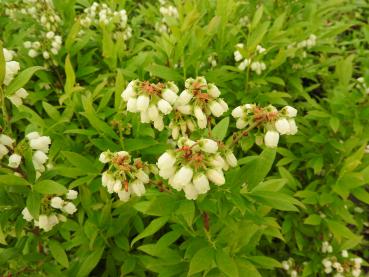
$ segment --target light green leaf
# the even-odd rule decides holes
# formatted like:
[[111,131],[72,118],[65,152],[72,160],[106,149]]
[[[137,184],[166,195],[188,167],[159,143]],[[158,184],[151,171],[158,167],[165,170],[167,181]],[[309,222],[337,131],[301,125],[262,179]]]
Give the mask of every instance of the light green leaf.
[[238,269],[237,265],[232,257],[231,257],[226,253],[225,253],[223,249],[218,249],[216,252],[216,261],[217,265],[221,271],[225,274],[230,277],[235,277],[239,276]]
[[36,183],[33,187],[34,190],[42,194],[51,194],[62,195],[68,192],[68,190],[62,185],[54,181],[50,180],[44,180]]
[[34,67],[30,67],[24,70],[15,77],[6,89],[6,95],[9,96],[13,94],[18,90],[24,86],[30,79],[33,75],[33,74],[39,70],[45,69],[43,67],[39,66],[32,66]]
[[191,260],[189,267],[188,276],[190,276],[196,273],[201,272],[210,268],[214,259],[214,252],[213,248],[207,247],[201,249],[197,252],[195,254]]
[[230,120],[229,117],[227,117],[223,119],[212,129],[212,137],[217,140],[223,140],[225,137],[227,133],[228,128]]
[[55,260],[63,266],[67,268],[69,267],[69,263],[68,258],[63,247],[62,246],[58,241],[54,240],[50,240],[49,243],[50,251]]
[[131,245],[132,246],[139,240],[145,238],[154,234],[155,233],[166,224],[169,219],[169,217],[161,217],[153,220],[141,233],[132,240]]
[[76,276],[79,277],[81,277],[88,276],[90,273],[96,266],[100,260],[104,251],[104,247],[100,247],[96,249],[92,252],[92,253],[88,255],[86,259],[85,259],[80,267],[78,272]]

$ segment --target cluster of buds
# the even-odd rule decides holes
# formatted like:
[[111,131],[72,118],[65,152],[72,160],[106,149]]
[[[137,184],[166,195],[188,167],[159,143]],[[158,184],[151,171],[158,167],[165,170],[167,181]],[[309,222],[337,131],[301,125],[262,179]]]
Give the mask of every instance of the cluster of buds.
[[169,33],[170,31],[169,27],[168,26],[168,20],[169,18],[174,19],[178,19],[179,17],[178,11],[176,7],[171,5],[168,5],[166,1],[161,1],[160,14],[161,12],[162,17],[161,21],[156,23],[155,26],[155,28],[158,32],[163,33]]
[[[8,85],[14,78],[19,71],[20,70],[20,66],[18,62],[13,60],[15,52],[10,50],[3,48],[3,55],[6,63],[5,66],[5,75],[3,83],[4,85]],[[7,97],[15,106],[19,106],[22,105],[24,99],[28,96],[28,92],[23,88],[19,88],[13,95]]]
[[141,123],[148,123],[152,122],[155,128],[161,132],[164,128],[164,116],[172,112],[173,108],[172,106],[177,100],[178,87],[172,82],[154,84],[145,81],[143,82],[136,80],[129,83],[126,89],[122,92],[121,96],[124,101],[127,102],[127,111],[134,113],[140,113]]
[[341,277],[348,276],[359,277],[361,274],[361,267],[362,261],[361,257],[349,258],[349,254],[347,250],[343,250],[341,254],[342,257],[340,258],[341,262],[336,256],[329,257],[322,260],[322,263],[324,268],[324,272],[327,274],[334,274],[334,277]]
[[301,48],[300,49],[304,48],[309,49],[315,46],[316,44],[316,39],[317,37],[313,34],[311,34],[308,39],[302,41],[298,43],[297,44],[297,48]]
[[298,277],[298,270],[297,272],[295,262],[293,258],[290,258],[287,260],[282,261],[282,268],[290,275],[288,276],[294,277]]
[[[221,98],[219,98],[220,94],[219,90],[215,85],[210,83],[208,84],[204,77],[197,77],[196,79],[190,78],[185,81],[185,90],[179,95],[174,104],[175,110],[175,114],[170,126],[172,129],[172,137],[177,140],[180,130],[184,136],[187,131],[192,131],[197,127],[204,130],[211,122],[211,115],[218,117],[222,116],[228,109],[227,103]],[[187,129],[184,127],[187,126]],[[196,127],[195,121],[197,125]]]
[[239,19],[239,25],[243,27],[246,27],[249,23],[250,21],[248,16],[246,16],[248,15],[244,16]]
[[[27,140],[28,138],[29,145],[34,152],[33,151],[32,159],[33,165],[36,171],[36,178],[39,178],[40,176],[46,169],[45,165],[48,159],[47,152],[48,154],[50,143],[51,145],[51,141],[50,137],[46,136],[42,136],[37,132],[32,132],[26,135]],[[50,165],[47,166],[50,167]]]
[[254,104],[245,104],[245,105],[236,107],[232,112],[232,116],[237,119],[236,124],[237,129],[243,129],[246,127],[252,128],[255,127],[262,127],[266,132],[264,138],[264,142],[267,147],[273,148],[278,146],[279,139],[280,135],[295,135],[297,132],[297,126],[295,122],[295,118],[297,114],[297,110],[290,106],[286,106],[279,111],[275,107],[271,105],[264,108],[258,106]]
[[140,158],[132,160],[130,154],[125,151],[121,151],[113,153],[109,151],[105,151],[99,156],[100,163],[109,164],[109,168],[102,174],[102,185],[107,188],[107,190],[110,194],[117,193],[120,200],[126,202],[130,199],[131,195],[140,197],[146,193],[145,184],[148,184],[150,180],[149,174],[155,170],[155,168],[139,159]]
[[0,134],[0,159],[1,161],[4,157],[4,156],[8,155],[10,151],[13,152],[8,158],[8,167],[13,168],[18,168],[21,162],[22,158],[22,156],[16,153],[14,153],[14,144],[15,140],[8,136],[4,134]]
[[132,35],[132,30],[127,23],[128,19],[127,14],[125,9],[118,11],[112,10],[106,3],[101,4],[94,1],[90,7],[84,9],[84,12],[81,16],[80,22],[83,27],[87,28],[94,27],[96,28],[101,27],[105,28],[110,28],[114,35],[115,39],[121,38],[124,40],[128,40]]
[[209,57],[208,55],[208,60],[207,58],[209,64],[210,64],[211,67],[215,67],[217,66],[217,62],[216,57],[217,56],[216,53],[211,54]]
[[195,200],[199,195],[207,193],[210,189],[210,184],[220,186],[225,183],[224,171],[231,167],[237,166],[237,160],[233,153],[223,145],[216,142],[210,139],[201,139],[197,141],[193,141],[187,138],[178,139],[177,150],[168,150],[159,157],[157,164],[159,171],[159,175],[164,179],[168,180],[169,185],[176,190],[185,192],[185,197],[190,200]]
[[[50,60],[54,54],[55,57],[60,51],[62,43],[62,38],[60,34],[61,24],[61,18],[56,12],[52,0],[23,0],[21,3],[10,6],[6,9],[6,13],[14,20],[24,20],[24,15],[28,16],[34,20],[39,28],[35,28],[35,33],[30,34],[30,40],[24,42],[24,47],[28,50],[28,54],[32,59],[40,55],[46,60]],[[51,61],[56,64],[55,60]]]
[[[63,212],[69,215],[74,214],[77,210],[76,206],[71,202],[65,200],[58,196],[52,198],[48,203],[53,209],[61,211],[59,212],[51,211],[47,213],[39,215],[38,219],[34,218],[26,206],[22,211],[22,214],[24,219],[29,222],[34,221],[34,226],[38,227],[46,232],[50,231],[56,225],[60,222],[65,222],[67,219]],[[65,197],[69,200],[74,200],[78,197],[78,192],[74,190],[69,190]],[[46,211],[51,209],[49,207],[48,208],[44,207]]]
[[358,82],[356,86],[357,87],[361,89],[364,89],[365,93],[368,94],[369,94],[369,88],[366,84],[365,79],[363,77],[359,77],[358,79],[357,77],[357,82]]
[[[234,53],[234,58],[236,62],[240,62],[238,65],[238,69],[242,70],[242,71],[246,69],[248,67],[257,74],[260,75],[266,68],[266,64],[260,60],[259,56],[263,54],[263,53],[267,50],[260,45],[257,45],[257,46],[254,52],[250,55],[246,55],[243,43],[238,43],[236,46],[237,50]],[[255,57],[258,57],[258,60],[253,61]]]

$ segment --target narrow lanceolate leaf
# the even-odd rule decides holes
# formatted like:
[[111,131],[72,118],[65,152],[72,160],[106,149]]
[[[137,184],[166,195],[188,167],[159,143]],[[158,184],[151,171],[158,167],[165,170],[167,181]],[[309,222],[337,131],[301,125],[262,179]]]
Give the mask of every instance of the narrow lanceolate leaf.
[[0,42],[0,86],[2,86],[5,76],[5,60],[3,52],[3,45],[1,41]]
[[45,69],[43,67],[39,66],[32,66],[34,67],[30,67],[24,70],[15,77],[6,89],[6,95],[10,95],[14,94],[14,93],[25,85],[37,71]]
[[58,263],[67,268],[69,267],[69,263],[68,258],[63,247],[59,242],[54,240],[50,240],[49,243],[50,251],[52,255]]
[[30,192],[27,198],[26,202],[26,206],[28,209],[31,215],[36,219],[38,218],[39,214],[40,207],[41,203],[41,196],[39,193],[35,192]]
[[214,259],[214,252],[213,248],[207,247],[201,249],[197,252],[196,253],[191,260],[189,267],[188,276],[204,271],[210,268]]
[[154,219],[141,233],[132,240],[131,245],[132,246],[139,240],[152,235],[155,233],[166,224],[169,218],[167,217],[159,217],[161,218]]
[[51,194],[62,195],[66,193],[67,193],[68,190],[62,185],[54,181],[50,180],[44,180],[35,184],[33,187],[34,190],[42,194]]

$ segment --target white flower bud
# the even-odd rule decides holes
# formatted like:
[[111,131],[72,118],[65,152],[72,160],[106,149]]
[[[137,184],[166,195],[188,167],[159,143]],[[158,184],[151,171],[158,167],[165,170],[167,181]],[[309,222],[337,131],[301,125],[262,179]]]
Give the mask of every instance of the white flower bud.
[[143,112],[147,110],[149,106],[150,100],[150,98],[148,96],[144,95],[140,95],[137,99],[137,110]]
[[130,97],[127,102],[127,111],[134,113],[137,112],[137,98],[131,97]]
[[200,173],[202,174],[199,174],[193,178],[193,183],[196,189],[199,194],[203,194],[207,193],[210,189],[208,178],[204,174]]
[[39,228],[44,230],[45,231],[50,231],[51,229],[51,227],[49,223],[47,215],[40,215],[39,218],[38,222]]
[[11,101],[11,103],[14,105],[18,107],[22,105],[23,103],[22,98],[21,98],[14,94],[15,95],[9,96],[6,97]]
[[186,184],[183,188],[183,189],[185,193],[185,197],[189,200],[196,200],[198,196],[198,193],[195,187],[192,183],[190,183]]
[[164,99],[171,104],[174,104],[176,101],[178,97],[178,95],[172,90],[168,88],[167,88],[162,91],[162,95],[163,99]]
[[45,163],[48,159],[47,155],[43,152],[39,150],[38,150],[33,154],[32,158],[33,162],[40,165],[46,164]]
[[183,166],[176,172],[171,182],[170,183],[175,189],[180,190],[187,184],[190,183],[191,180],[193,175],[193,169],[187,166]]
[[12,168],[18,168],[21,162],[22,157],[20,155],[13,153],[15,154],[13,154],[9,157],[9,161],[8,166]]
[[131,195],[130,191],[129,191],[122,190],[118,192],[118,196],[121,201],[126,202],[130,199],[130,193]]
[[158,105],[159,110],[164,114],[166,115],[170,113],[172,111],[172,107],[166,100],[162,99],[160,100],[159,100],[157,105]]
[[141,123],[150,123],[150,120],[149,116],[148,111],[142,111],[140,114],[140,119]]
[[150,179],[149,178],[148,174],[147,174],[141,169],[137,171],[136,174],[135,174],[138,179],[145,184],[146,183],[148,183]]
[[192,113],[192,106],[190,105],[184,105],[176,107],[177,110],[183,114],[188,115]]
[[122,92],[121,96],[123,100],[127,102],[129,98],[135,97],[134,87],[133,89],[133,87],[136,81],[131,81],[128,85],[126,89]]
[[295,135],[298,131],[298,129],[296,123],[294,119],[288,119],[289,124],[290,128],[290,130],[289,134],[291,135]]
[[210,102],[209,106],[210,110],[214,116],[218,117],[222,115],[224,112],[224,110],[222,106],[216,101],[211,101],[213,102]]
[[276,130],[282,135],[291,133],[290,132],[290,125],[287,119],[285,118],[280,118],[282,119],[278,119],[275,123],[275,126]]
[[341,255],[343,256],[341,257],[347,258],[348,256],[348,251],[346,250],[342,250]]
[[22,211],[23,219],[24,219],[29,222],[33,220],[33,216],[31,215],[27,207],[25,207]]
[[208,87],[208,94],[212,97],[214,98],[218,98],[220,96],[220,92],[217,86],[213,84],[209,84]]
[[32,49],[31,48],[28,52],[29,57],[34,58],[38,55],[38,52],[36,50]]
[[172,137],[174,140],[178,139],[179,135],[180,128],[177,126],[175,126],[170,129],[172,129],[171,133],[172,131]]
[[223,168],[225,165],[225,160],[218,154],[216,154],[216,155],[211,158],[213,159],[210,159],[210,164],[212,167],[219,168]]
[[242,71],[246,69],[246,67],[250,64],[250,60],[248,59],[243,60],[238,66],[238,69],[242,70]]
[[15,95],[19,97],[24,99],[25,98],[29,95],[27,91],[23,88],[21,88],[15,92]]
[[195,106],[194,109],[194,114],[197,119],[201,121],[206,121],[207,119],[205,114],[199,106]]
[[212,169],[208,169],[206,173],[206,175],[210,181],[214,183],[214,184],[219,186],[224,184],[225,182],[225,180],[224,175],[222,170]]
[[40,134],[37,132],[32,132],[28,134],[27,133],[26,137],[29,141],[30,140],[36,139],[40,137]]
[[50,202],[50,206],[56,209],[62,209],[62,208],[64,204],[64,200],[60,197],[53,197]]
[[352,272],[352,276],[355,277],[359,277],[361,274],[361,269],[353,269]]
[[113,186],[113,190],[114,192],[118,192],[122,190],[122,181],[120,180],[115,180],[115,182]]
[[175,164],[176,160],[175,156],[167,152],[165,152],[160,156],[158,160],[157,165],[159,168],[159,169],[172,167]]
[[9,61],[13,60],[13,54],[14,52],[5,48],[3,48],[3,53],[5,61],[5,62],[9,62]]
[[233,153],[234,152],[228,151],[225,155],[226,160],[229,165],[229,166],[233,167],[237,166],[237,159]]
[[109,162],[111,161],[110,156],[107,152],[102,152],[99,157],[99,161],[102,163],[104,163],[104,164]]
[[71,202],[69,202],[65,204],[62,210],[67,213],[70,214],[74,214],[77,210],[76,206]]
[[162,131],[164,128],[164,122],[162,117],[160,115],[159,118],[158,116],[154,122],[154,128],[155,128],[160,131]]
[[157,105],[150,105],[147,112],[148,112],[149,119],[152,121],[155,121],[160,115],[159,116],[159,111],[157,107],[155,106]]
[[221,106],[223,108],[223,112],[226,112],[228,109],[228,104],[222,99],[218,99],[218,102]]
[[45,59],[49,59],[50,58],[50,54],[46,51],[45,50],[42,54],[43,58]]
[[78,191],[74,190],[68,190],[68,193],[66,194],[66,198],[70,200],[73,200],[77,198],[78,196]]
[[106,170],[102,175],[102,185],[105,187],[113,187],[115,182],[115,180],[113,176],[109,173]]
[[8,61],[10,62],[6,62],[6,74],[10,74],[13,75],[17,74],[20,69],[20,66],[18,62],[14,61]]
[[14,144],[14,140],[8,136],[3,134],[0,134],[0,144],[7,146],[11,148],[12,148],[13,142]]
[[275,131],[269,131],[265,134],[264,138],[264,142],[267,147],[274,148],[278,146],[279,138],[279,133]]
[[178,98],[177,97],[176,104],[179,106],[187,105],[191,100],[193,98],[193,94],[188,91],[189,90],[186,90],[182,91]]
[[218,143],[210,139],[202,139],[200,143],[201,149],[206,152],[209,153],[216,153],[218,149]]
[[188,129],[192,132],[196,130],[196,126],[195,125],[191,119],[187,119],[189,120],[186,120],[186,124]]
[[236,62],[238,62],[242,60],[243,58],[243,57],[239,50],[236,50],[234,53],[234,58]]
[[297,109],[294,108],[290,106],[285,106],[284,109],[286,113],[287,116],[290,117],[296,117],[297,113]]
[[176,171],[176,168],[172,166],[173,167],[169,167],[161,168],[159,171],[159,176],[160,176],[165,179],[169,179],[169,178],[173,177]]
[[54,214],[53,214],[49,216],[48,219],[48,223],[50,227],[51,230],[55,225],[56,225],[60,222],[59,221],[58,217]]
[[2,144],[0,144],[0,160],[6,155],[8,154],[9,150]]
[[136,180],[131,183],[131,185],[132,193],[140,197],[141,196],[145,194],[145,187],[142,181],[138,180]]
[[43,136],[38,138],[30,140],[30,145],[32,149],[36,150],[40,150],[46,153],[47,153],[49,149],[49,145],[51,144],[51,140],[50,137],[46,136]]
[[206,119],[202,120],[199,120],[198,118],[197,123],[198,127],[201,129],[205,129],[207,125],[207,120]]

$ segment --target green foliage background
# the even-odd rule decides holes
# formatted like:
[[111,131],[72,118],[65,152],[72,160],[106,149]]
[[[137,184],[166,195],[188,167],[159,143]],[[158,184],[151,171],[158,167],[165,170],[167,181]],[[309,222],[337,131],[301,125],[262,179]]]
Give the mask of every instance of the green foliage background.
[[[5,167],[0,167],[0,274],[10,276],[284,276],[280,261],[293,257],[300,276],[323,276],[321,245],[324,240],[331,241],[338,256],[342,249],[348,249],[356,256],[368,259],[369,156],[364,153],[368,141],[369,108],[368,95],[355,79],[362,76],[369,84],[369,51],[368,4],[364,1],[261,1],[207,0],[173,1],[179,12],[179,20],[168,20],[169,34],[156,32],[154,25],[160,20],[159,3],[155,1],[103,1],[115,10],[126,9],[133,36],[126,42],[114,39],[110,29],[92,29],[79,36],[80,24],[78,19],[83,9],[91,4],[86,0],[53,0],[55,8],[63,20],[62,28],[63,46],[57,57],[58,65],[45,68],[43,58],[30,58],[22,45],[35,27],[32,19],[25,17],[17,21],[5,16],[5,7],[16,2],[1,0],[0,5],[0,32],[4,47],[15,50],[24,73],[3,93],[10,95],[23,85],[30,93],[24,105],[17,108],[7,103],[9,118],[3,115],[0,124],[6,126],[9,119],[13,137],[23,139],[25,133],[36,129],[53,139],[49,158],[56,164],[36,181],[30,168],[25,168],[27,180],[15,176]],[[240,166],[228,172],[225,185],[211,190],[205,197],[195,201],[186,200],[181,193],[167,193],[150,186],[144,197],[124,203],[111,196],[101,185],[102,164],[98,160],[99,153],[108,149],[114,151],[125,150],[152,163],[168,148],[168,131],[158,132],[148,124],[142,124],[136,114],[126,113],[120,94],[130,80],[175,81],[182,90],[186,78],[202,76],[218,86],[230,107],[248,103],[278,106],[291,105],[298,109],[298,135],[283,137],[277,150],[263,148],[254,143],[259,134],[253,133],[240,141],[240,147],[236,149]],[[78,212],[49,232],[41,232],[22,219],[21,210],[32,202],[37,206],[44,195],[56,194],[55,187],[50,185],[47,191],[38,189],[40,182],[55,182],[66,188],[75,188],[79,191]],[[241,41],[250,52],[260,43],[267,51],[263,58],[268,68],[261,75],[237,69],[233,56],[235,45]],[[301,52],[294,52],[287,46],[305,39],[311,34],[317,35],[317,44],[303,57]],[[229,124],[223,123],[229,138],[236,130],[232,117]],[[208,56],[216,53],[217,66],[211,67],[207,62]],[[250,20],[248,26],[241,26],[238,20],[246,15]]]

